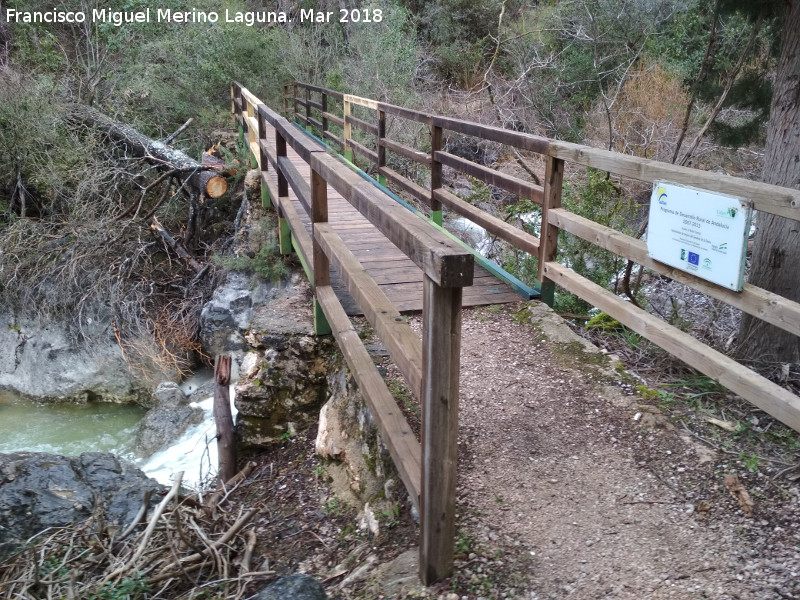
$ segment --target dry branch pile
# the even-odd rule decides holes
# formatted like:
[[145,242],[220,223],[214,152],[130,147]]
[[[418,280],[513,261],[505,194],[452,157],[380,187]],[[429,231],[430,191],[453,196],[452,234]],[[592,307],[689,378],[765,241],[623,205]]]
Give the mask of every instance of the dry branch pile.
[[145,497],[142,507],[134,521],[121,532],[107,526],[101,508],[85,521],[70,527],[48,529],[30,540],[23,548],[0,563],[0,597],[33,600],[54,598],[103,600],[120,598],[189,599],[210,594],[237,600],[253,592],[253,585],[270,580],[275,576],[266,566],[261,570],[255,570],[252,563],[256,537],[251,523],[257,515],[266,510],[263,506],[233,509],[225,502],[233,489],[245,483],[256,465],[251,462],[221,490],[205,497],[201,494],[183,495],[180,490],[181,474],[177,475],[173,487],[148,516],[149,497]]

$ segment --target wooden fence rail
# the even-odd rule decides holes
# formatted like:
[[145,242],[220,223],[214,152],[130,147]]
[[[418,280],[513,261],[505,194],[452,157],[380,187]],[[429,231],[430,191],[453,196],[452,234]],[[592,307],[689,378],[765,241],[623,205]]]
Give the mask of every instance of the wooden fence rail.
[[[552,305],[555,284],[569,290],[794,429],[800,432],[800,397],[692,338],[687,334],[583,278],[556,261],[559,232],[563,230],[656,272],[674,279],[793,334],[800,336],[800,303],[746,283],[740,293],[713,284],[648,257],[646,243],[570,212],[560,206],[565,163],[572,163],[649,183],[660,180],[749,199],[757,210],[800,221],[800,190],[782,187],[655,161],[413,110],[301,83],[286,86],[286,108],[294,97],[293,119],[309,128],[321,126],[320,137],[334,141],[352,160],[353,152],[366,159],[378,174],[428,207],[432,219],[441,225],[442,205],[468,219],[512,245],[536,257],[543,299]],[[532,201],[542,206],[542,226],[538,238],[477,208],[442,187],[442,167],[448,167]],[[446,131],[496,142],[545,157],[546,167],[543,186],[512,177],[446,152],[443,143]],[[430,131],[430,152],[424,152],[386,137],[386,115],[427,125]],[[387,151],[431,169],[428,187],[408,179],[387,165]],[[376,113],[372,123],[351,114],[355,105]],[[374,137],[374,142],[365,144],[352,139],[352,126]],[[308,94],[304,114],[298,114],[298,93],[301,89]],[[330,98],[342,104],[341,116],[330,112]],[[323,119],[314,119],[317,106],[328,106]],[[328,131],[332,122],[342,129],[342,138]],[[319,96],[319,101],[312,100],[312,93]]]
[[[439,230],[409,212],[351,170],[293,124],[273,111],[238,83],[231,84],[232,110],[255,163],[261,171],[265,204],[273,206],[278,215],[281,252],[295,248],[314,288],[315,331],[333,334],[376,421],[403,482],[420,514],[420,576],[427,585],[451,574],[455,532],[455,500],[462,287],[473,285],[473,255]],[[423,332],[421,341],[328,222],[328,192],[331,188],[346,199],[423,271]],[[421,400],[423,417],[421,444],[415,437],[331,287],[330,267],[335,266],[348,290],[384,344],[410,386]],[[337,119],[327,114],[328,97],[341,98],[332,92],[316,103],[309,94],[318,89],[306,85],[303,98],[297,95],[300,85],[293,87],[292,107],[305,123],[322,126]],[[290,189],[312,220],[312,232],[310,236],[290,199]],[[290,147],[306,164],[310,182],[288,156]],[[312,109],[322,113],[320,119],[311,118]],[[272,169],[278,174],[275,182],[269,175]],[[274,146],[268,141],[274,134]]]

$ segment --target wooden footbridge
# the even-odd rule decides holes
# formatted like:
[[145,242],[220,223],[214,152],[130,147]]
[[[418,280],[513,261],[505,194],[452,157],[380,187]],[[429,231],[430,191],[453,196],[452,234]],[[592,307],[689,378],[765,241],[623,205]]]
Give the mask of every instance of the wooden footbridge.
[[[426,585],[450,575],[453,567],[460,351],[462,306],[506,302],[532,296],[534,292],[442,230],[442,207],[472,221],[514,248],[538,258],[541,298],[551,304],[556,284],[577,295],[786,424],[800,432],[800,398],[681,331],[584,278],[556,261],[559,230],[575,235],[657,273],[670,277],[800,337],[800,304],[749,284],[737,293],[651,259],[645,243],[563,209],[560,201],[565,162],[651,183],[662,180],[750,199],[757,210],[800,221],[800,191],[653,161],[422,112],[300,83],[288,85],[284,108],[294,123],[269,108],[239,83],[232,84],[232,110],[251,151],[253,166],[262,172],[263,203],[278,213],[281,252],[296,252],[314,288],[314,312],[316,332],[333,334],[377,423],[402,480],[420,514],[420,576]],[[539,238],[488,214],[445,189],[441,183],[444,166],[537,203],[543,208]],[[445,133],[492,141],[545,157],[544,185],[538,185],[494,170],[444,151]],[[422,406],[422,438],[417,441],[349,320],[348,313],[363,313],[383,342]],[[386,137],[388,117],[421,124],[429,130],[430,148],[413,148]],[[400,174],[387,155],[422,164],[430,173],[428,188]],[[422,339],[410,329],[400,311],[422,311]],[[428,214],[410,208],[384,182],[423,203]],[[365,160],[382,181],[374,181],[352,165],[354,153]]]

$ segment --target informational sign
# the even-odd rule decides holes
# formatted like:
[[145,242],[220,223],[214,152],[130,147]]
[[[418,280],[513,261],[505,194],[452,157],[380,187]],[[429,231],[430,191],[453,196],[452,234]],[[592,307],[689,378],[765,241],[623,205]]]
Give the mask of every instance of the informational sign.
[[744,263],[752,210],[747,201],[734,197],[657,180],[653,185],[647,238],[648,254],[654,259],[732,290],[741,291],[743,284]]

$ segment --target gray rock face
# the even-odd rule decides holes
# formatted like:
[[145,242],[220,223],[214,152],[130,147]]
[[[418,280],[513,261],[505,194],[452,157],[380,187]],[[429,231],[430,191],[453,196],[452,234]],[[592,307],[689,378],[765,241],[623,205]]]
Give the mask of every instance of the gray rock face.
[[239,414],[237,418],[237,433],[245,446],[258,446],[278,441],[290,425],[296,429],[303,429],[317,421],[319,410],[328,397],[327,376],[330,367],[330,359],[335,350],[331,339],[313,336],[272,333],[261,337],[261,364],[254,379],[241,381],[237,386],[235,401]]
[[397,478],[396,472],[386,445],[383,441],[373,417],[351,375],[343,369],[328,376],[329,399],[320,412],[319,424],[316,442],[316,452],[318,456],[338,462],[344,467],[351,492],[362,502],[382,496],[391,497],[391,485],[387,487],[387,482]]
[[288,577],[282,577],[253,597],[253,600],[327,600],[327,596],[321,584],[309,576],[302,574],[296,574]]
[[140,423],[137,435],[135,448],[137,455],[146,458],[177,438],[191,425],[199,423],[203,420],[204,414],[202,408],[189,406],[189,400],[179,386],[173,382],[165,382],[160,384],[154,393],[155,404],[146,414]]
[[146,384],[138,379],[128,368],[109,328],[101,323],[94,323],[92,332],[85,332],[93,337],[91,344],[75,342],[66,327],[55,323],[47,323],[0,312],[0,388],[10,389],[22,395],[46,401],[86,401],[98,398],[104,401],[147,403],[150,394]]
[[327,376],[332,366],[332,357],[335,352],[335,343],[330,336],[316,337],[313,332],[312,315],[308,300],[308,285],[297,282],[290,287],[279,291],[275,297],[255,310],[246,340],[252,350],[242,362],[241,379],[236,388],[237,434],[243,446],[256,447],[277,442],[289,427],[302,430],[318,420],[318,411],[328,396]]
[[[76,458],[40,453],[0,454],[0,557],[12,551],[18,544],[49,527],[65,526],[88,518],[93,512],[95,499],[105,507],[106,522],[111,526],[125,527],[132,521],[141,506],[146,491],[164,489],[159,484],[134,467],[107,453],[85,453]],[[155,505],[158,501],[154,494],[151,503]]]
[[251,279],[247,274],[240,272],[230,272],[225,283],[216,289],[211,300],[203,308],[200,319],[201,333],[200,337],[204,350],[211,356],[230,353],[239,354],[246,348],[245,334],[250,324],[254,307],[266,301],[275,294],[275,288],[271,283],[259,281],[254,287],[251,283]]

